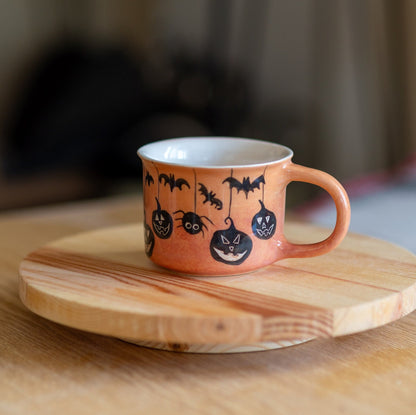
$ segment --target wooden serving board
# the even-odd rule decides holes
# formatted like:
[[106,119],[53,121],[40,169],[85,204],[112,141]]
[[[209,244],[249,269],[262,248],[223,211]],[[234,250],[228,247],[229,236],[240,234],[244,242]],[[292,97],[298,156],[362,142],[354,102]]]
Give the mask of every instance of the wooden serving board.
[[[251,274],[227,277],[198,277],[177,275],[156,266],[145,256],[142,225],[126,225],[79,234],[53,242],[29,254],[20,265],[20,295],[23,302],[34,313],[64,325],[92,332],[122,338],[138,344],[164,349],[197,352],[226,352],[264,350],[296,344],[318,337],[338,336],[371,329],[400,318],[416,309],[416,257],[404,249],[383,241],[360,235],[349,234],[336,250],[323,256],[307,259],[286,259]],[[288,238],[295,242],[306,238],[316,241],[325,237],[329,232],[325,229],[298,223],[288,223],[285,228]]]

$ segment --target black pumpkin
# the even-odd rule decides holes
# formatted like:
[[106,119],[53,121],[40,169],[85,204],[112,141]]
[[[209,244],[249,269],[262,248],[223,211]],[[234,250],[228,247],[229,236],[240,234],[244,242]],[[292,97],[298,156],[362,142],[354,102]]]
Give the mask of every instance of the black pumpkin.
[[152,255],[155,243],[155,240],[153,232],[149,225],[146,222],[144,225],[144,232],[145,252],[148,257]]
[[238,265],[245,261],[250,254],[252,249],[252,241],[250,237],[243,232],[236,229],[232,220],[229,216],[225,221],[225,223],[231,222],[228,229],[216,231],[213,235],[210,244],[210,251],[213,258],[220,262],[231,265]]
[[264,204],[260,199],[259,202],[261,206],[260,211],[253,217],[252,222],[252,231],[255,236],[260,239],[266,240],[272,237],[276,230],[276,218],[275,214],[271,211],[265,208]]
[[157,209],[153,211],[152,216],[152,226],[155,233],[159,238],[164,239],[168,239],[172,233],[173,227],[173,221],[171,216],[166,210],[162,210],[159,202],[157,198],[156,199],[157,205]]

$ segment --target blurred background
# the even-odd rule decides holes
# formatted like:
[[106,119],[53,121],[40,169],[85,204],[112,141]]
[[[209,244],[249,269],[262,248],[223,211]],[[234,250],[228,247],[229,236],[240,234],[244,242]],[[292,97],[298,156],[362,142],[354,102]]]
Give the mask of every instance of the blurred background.
[[[0,210],[137,191],[141,173],[136,151],[139,146],[158,139],[190,135],[227,135],[253,137],[279,142],[294,149],[296,162],[327,171],[343,182],[396,169],[411,160],[416,150],[416,1],[410,0],[92,0],[0,0]],[[313,185],[293,193],[289,202],[295,205],[313,196]]]

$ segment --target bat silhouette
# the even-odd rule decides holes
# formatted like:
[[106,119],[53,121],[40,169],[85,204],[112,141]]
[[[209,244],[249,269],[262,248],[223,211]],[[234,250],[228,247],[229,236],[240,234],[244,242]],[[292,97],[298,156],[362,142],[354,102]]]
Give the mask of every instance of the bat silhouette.
[[258,177],[252,182],[250,182],[250,178],[248,177],[244,177],[242,182],[233,177],[229,177],[224,180],[223,183],[227,182],[230,184],[230,188],[236,188],[238,193],[242,190],[245,194],[246,198],[248,198],[248,194],[250,191],[254,193],[254,189],[260,189],[260,183],[261,183],[265,184],[264,175],[262,175]]
[[159,177],[159,182],[161,183],[163,178],[164,182],[164,185],[169,184],[171,192],[175,189],[173,188],[178,187],[180,191],[184,185],[190,188],[190,187],[189,183],[185,180],[186,179],[180,178],[176,180],[173,174],[169,174],[169,176],[166,174],[160,174]]
[[202,183],[198,183],[200,186],[199,190],[201,194],[206,198],[203,202],[203,204],[210,202],[211,207],[213,204],[217,210],[221,210],[223,206],[223,204],[221,200],[215,197],[217,195],[211,191],[209,193],[208,190]]
[[145,182],[149,187],[152,183],[154,183],[154,180],[152,176],[148,171],[146,171]]

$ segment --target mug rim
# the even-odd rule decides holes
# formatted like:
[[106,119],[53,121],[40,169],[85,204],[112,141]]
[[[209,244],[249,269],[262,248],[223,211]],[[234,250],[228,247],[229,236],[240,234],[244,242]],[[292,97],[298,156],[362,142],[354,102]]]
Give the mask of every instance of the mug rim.
[[[174,166],[183,167],[207,169],[238,168],[259,167],[283,162],[289,160],[293,157],[293,150],[286,146],[270,141],[251,138],[224,136],[186,136],[155,141],[141,146],[137,151],[138,156],[143,160]],[[170,150],[168,146],[163,153],[159,150],[160,157],[152,154],[152,149],[154,153],[156,147],[163,147],[163,145],[169,146],[189,143],[195,144],[195,140],[200,140],[200,145],[203,139],[206,143],[216,141],[224,143],[225,140],[227,145],[237,144],[237,142],[241,144],[264,147],[264,150],[270,149],[264,153],[267,157],[265,161],[241,162],[243,163],[236,162],[220,164],[206,164],[195,162],[188,160],[186,162],[180,158],[170,160],[162,157]],[[272,156],[279,152],[283,153],[280,157]]]

